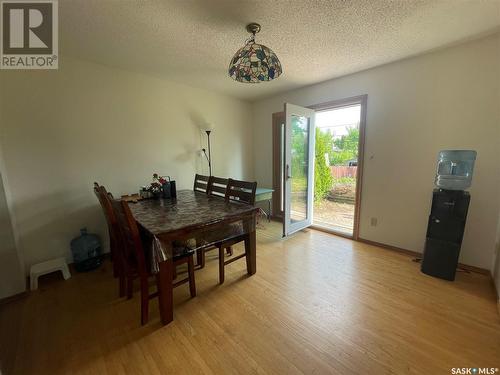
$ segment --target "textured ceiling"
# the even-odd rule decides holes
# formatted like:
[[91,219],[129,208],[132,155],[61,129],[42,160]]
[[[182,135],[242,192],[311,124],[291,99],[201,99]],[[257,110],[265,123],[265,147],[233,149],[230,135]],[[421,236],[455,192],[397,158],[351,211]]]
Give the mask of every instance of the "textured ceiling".
[[[213,90],[240,98],[251,100],[362,70],[417,54],[498,29],[500,22],[500,0],[333,0],[329,1],[311,0],[248,0],[242,1],[230,0],[60,0],[60,49],[63,57],[67,54],[111,66],[160,76],[170,80]],[[232,56],[248,37],[244,25],[253,21],[260,23],[263,29],[257,36],[257,41],[273,49],[281,60],[285,72],[277,80],[253,85],[235,82],[227,76],[227,66]]]

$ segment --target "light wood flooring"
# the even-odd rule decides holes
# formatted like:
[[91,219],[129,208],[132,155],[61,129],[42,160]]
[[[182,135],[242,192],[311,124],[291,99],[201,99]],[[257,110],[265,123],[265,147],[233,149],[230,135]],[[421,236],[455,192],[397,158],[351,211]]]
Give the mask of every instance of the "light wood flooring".
[[500,367],[500,323],[493,286],[488,276],[460,271],[455,282],[448,282],[423,275],[409,256],[313,230],[298,233],[286,240],[281,240],[279,223],[259,224],[257,251],[257,274],[251,277],[246,276],[245,260],[240,260],[226,267],[226,283],[218,286],[217,251],[207,254],[207,267],[196,272],[198,297],[190,299],[187,285],[174,289],[174,322],[161,327],[156,300],[151,303],[149,325],[140,326],[139,292],[129,301],[117,297],[117,282],[111,276],[110,263],[106,263],[99,271],[74,275],[66,282],[58,276],[50,276],[40,280],[40,289],[23,298],[0,306],[0,374],[396,374],[450,374],[453,367]]

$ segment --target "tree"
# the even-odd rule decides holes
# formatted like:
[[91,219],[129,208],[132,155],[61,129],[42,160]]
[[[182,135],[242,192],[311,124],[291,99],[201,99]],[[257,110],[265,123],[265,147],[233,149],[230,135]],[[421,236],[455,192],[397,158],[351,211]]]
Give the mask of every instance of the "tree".
[[305,185],[305,181],[307,177],[305,161],[307,157],[306,150],[307,150],[308,132],[307,124],[302,121],[302,118],[296,116],[292,116],[291,121],[291,157],[292,161],[291,165],[292,169],[291,172],[297,183],[302,182],[301,185]]
[[331,160],[331,165],[344,165],[350,160],[358,158],[359,129],[358,127],[357,127],[348,127],[348,134],[342,136],[338,139],[333,140],[334,145],[339,151],[334,152],[333,158]]
[[[333,180],[327,158],[332,154],[334,142],[332,135],[328,132],[325,132],[316,127],[315,144],[316,142],[315,151],[314,200],[318,201],[322,199],[329,193],[333,183]],[[307,189],[307,159],[308,129],[306,123],[302,122],[299,118],[292,116],[291,132],[292,134],[291,139],[292,181],[295,190]]]

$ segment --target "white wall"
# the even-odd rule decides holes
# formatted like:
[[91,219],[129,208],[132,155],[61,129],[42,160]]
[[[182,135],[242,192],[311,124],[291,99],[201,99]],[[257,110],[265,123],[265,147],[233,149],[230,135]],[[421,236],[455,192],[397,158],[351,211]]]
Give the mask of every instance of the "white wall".
[[[283,102],[306,106],[368,93],[367,123],[360,228],[361,238],[421,252],[423,248],[433,186],[437,152],[442,149],[476,149],[478,154],[471,193],[472,197],[461,255],[461,262],[491,270],[495,244],[495,237],[499,208],[500,175],[499,171],[500,119],[500,33],[476,41],[408,59],[268,98],[254,103],[254,117],[255,177],[261,185],[271,186],[272,182],[272,143],[271,114],[283,110]],[[370,226],[370,217],[378,217],[377,227]]]
[[177,180],[178,189],[191,188],[195,172],[207,173],[206,163],[197,152],[205,146],[206,136],[198,127],[206,122],[213,124],[212,148],[214,174],[239,178],[253,178],[253,155],[250,104],[232,98],[147,76],[110,68],[62,56],[59,71],[1,71],[0,109],[3,113],[1,131],[1,143],[19,238],[19,242],[28,270],[32,263],[63,255],[69,257],[69,243],[83,225],[106,239],[105,222],[92,190],[92,183],[97,180],[116,195],[137,192],[139,187],[150,182],[152,172],[168,174]]
[[[24,263],[18,248],[17,238],[14,231],[14,225],[11,214],[12,208],[9,202],[10,192],[7,186],[7,179],[5,173],[5,168],[2,150],[0,146],[0,299],[8,297],[25,291],[26,287],[26,282],[24,268]],[[0,105],[0,141],[2,134],[2,127],[4,123],[2,109]],[[0,88],[2,86],[1,75],[0,77]]]
[[24,264],[21,259],[20,254],[17,250],[15,238],[4,186],[2,171],[2,164],[0,159],[0,299],[14,295],[25,291],[26,285],[26,281],[24,271]]

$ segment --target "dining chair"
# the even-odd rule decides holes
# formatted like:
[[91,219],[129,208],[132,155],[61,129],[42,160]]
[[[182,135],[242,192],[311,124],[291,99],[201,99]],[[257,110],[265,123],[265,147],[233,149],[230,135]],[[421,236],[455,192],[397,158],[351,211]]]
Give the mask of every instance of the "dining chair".
[[208,187],[208,185],[210,177],[205,175],[195,174],[194,185],[193,190],[196,191],[200,192],[207,193]]
[[[158,289],[159,278],[158,275],[153,275],[147,265],[143,240],[137,224],[130,210],[129,204],[125,201],[112,199],[111,204],[116,216],[121,235],[120,238],[122,245],[124,258],[126,262],[127,282],[127,297],[131,299],[133,287],[133,280],[138,276],[140,280],[141,300],[141,325],[148,323],[149,307],[149,300],[158,296],[158,291],[150,294],[149,289],[149,278],[155,277]],[[188,277],[176,282],[172,279],[173,287],[179,286],[185,283],[189,283],[190,293],[191,297],[196,297],[196,290],[194,274],[194,266],[193,257],[194,251],[184,247],[174,248],[173,263],[174,268],[182,264],[187,264],[188,270]]]
[[117,249],[119,232],[115,215],[108,199],[108,194],[104,186],[100,185],[96,182],[94,182],[94,192],[99,202],[104,214],[107,224],[110,243],[110,256],[113,266],[113,276],[119,278],[119,296],[122,297],[125,295],[125,280],[123,270],[123,261],[120,256],[120,251]]
[[[210,176],[208,180],[207,189],[207,195],[212,196],[224,198],[226,192],[228,180],[227,178],[218,177],[214,176]],[[197,264],[200,269],[205,267],[205,258],[204,253],[211,250],[216,248],[215,246],[211,246],[207,247],[202,246],[197,249]],[[228,254],[232,255],[232,248],[227,249]]]
[[214,176],[210,176],[209,178],[207,190],[207,194],[213,196],[225,197],[227,187],[228,183],[228,179]]
[[[211,196],[215,196],[225,198],[225,195],[228,183],[228,178],[223,178],[219,177],[211,176],[209,180],[207,192],[207,194]],[[228,248],[227,251],[228,255],[232,255],[232,248]]]
[[[218,233],[213,235],[221,236],[221,240],[214,243],[214,247],[205,249],[202,253],[201,265],[205,265],[205,252],[213,249],[214,248],[218,248],[219,252],[219,283],[222,284],[225,278],[224,267],[233,262],[246,256],[246,253],[233,257],[226,261],[224,259],[224,250],[225,248],[229,255],[232,255],[232,246],[248,239],[248,234],[245,233],[242,222],[238,222],[229,224],[225,233]],[[225,196],[225,200],[228,202],[235,201],[252,205],[255,205],[255,195],[257,186],[257,182],[251,182],[236,180],[229,178],[228,181]]]
[[[225,248],[230,255],[233,255],[232,246],[240,242],[248,240],[248,234],[244,234],[243,225],[241,222],[230,224],[230,236],[218,243],[219,255],[219,283],[222,284],[225,278],[224,267],[233,262],[246,256],[246,252],[237,256],[233,257],[226,261],[224,259],[224,250]],[[251,182],[239,180],[236,180],[229,178],[225,196],[225,201],[236,201],[254,206],[255,205],[255,201],[257,182]]]
[[[202,190],[197,190],[197,181],[200,182],[200,178],[208,178],[206,188],[206,192],[209,196],[213,196],[220,197],[224,198],[226,190],[228,179],[214,176],[203,176],[196,174],[195,179],[195,184],[194,191],[204,191]],[[205,261],[204,252],[217,248],[214,246],[206,247],[202,246],[196,250],[197,265],[200,269],[205,267]],[[203,189],[203,185],[200,186],[199,189]],[[229,249],[228,252],[229,255]]]
[[255,205],[255,199],[257,184],[257,182],[250,182],[239,180],[229,179],[228,182],[226,191],[225,196],[226,201],[238,201],[252,205]]

